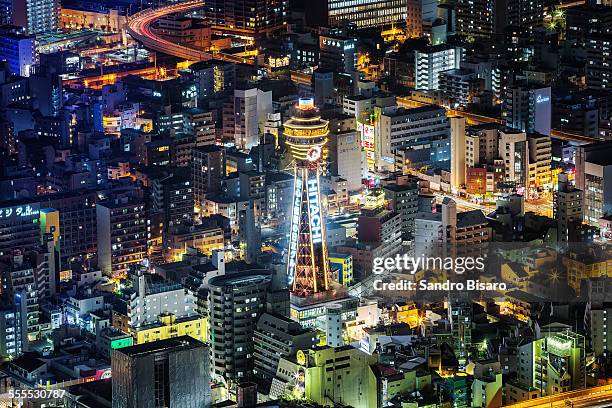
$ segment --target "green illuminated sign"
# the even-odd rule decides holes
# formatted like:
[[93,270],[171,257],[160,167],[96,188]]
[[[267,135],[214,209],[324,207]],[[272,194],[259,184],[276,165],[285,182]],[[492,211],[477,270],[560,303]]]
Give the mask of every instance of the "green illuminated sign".
[[111,345],[110,343],[112,349],[117,349],[125,347],[128,347],[133,345],[133,338],[131,337],[128,337],[124,338],[111,341]]

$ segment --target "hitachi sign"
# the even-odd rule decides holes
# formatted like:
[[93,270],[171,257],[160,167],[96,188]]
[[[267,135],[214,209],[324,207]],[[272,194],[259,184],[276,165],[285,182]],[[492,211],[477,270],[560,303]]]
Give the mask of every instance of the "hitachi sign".
[[321,210],[319,200],[319,196],[318,181],[315,177],[308,180],[308,198],[309,204],[310,222],[311,236],[313,244],[320,243],[322,242]]

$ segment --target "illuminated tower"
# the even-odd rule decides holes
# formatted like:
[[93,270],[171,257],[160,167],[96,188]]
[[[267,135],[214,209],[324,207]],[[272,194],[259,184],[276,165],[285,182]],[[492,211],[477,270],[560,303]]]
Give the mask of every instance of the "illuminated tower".
[[322,211],[320,195],[320,179],[321,164],[327,157],[326,145],[329,132],[328,121],[321,119],[312,98],[300,99],[293,116],[284,123],[284,135],[287,148],[294,160],[295,177],[289,243],[287,276],[292,293],[297,296],[304,297],[329,290],[330,285],[329,268],[324,219]]

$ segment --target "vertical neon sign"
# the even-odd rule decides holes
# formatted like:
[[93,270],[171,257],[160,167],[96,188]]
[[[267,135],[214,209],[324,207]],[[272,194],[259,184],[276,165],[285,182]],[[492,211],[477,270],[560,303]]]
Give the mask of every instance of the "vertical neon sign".
[[289,258],[288,261],[288,281],[289,285],[293,284],[294,277],[297,258],[297,247],[299,231],[300,217],[300,210],[302,198],[302,188],[303,186],[301,177],[295,177],[294,193],[294,197],[291,221],[290,236]]

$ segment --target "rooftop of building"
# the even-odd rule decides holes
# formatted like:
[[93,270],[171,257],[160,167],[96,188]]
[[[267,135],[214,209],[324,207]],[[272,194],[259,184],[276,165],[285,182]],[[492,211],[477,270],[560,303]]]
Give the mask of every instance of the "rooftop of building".
[[174,338],[145,343],[117,349],[114,351],[133,357],[144,356],[160,352],[173,351],[181,351],[194,349],[207,346],[205,344],[189,336],[181,336]]
[[457,228],[463,228],[478,225],[487,224],[488,222],[485,216],[481,210],[474,210],[470,211],[462,212],[457,213]]

